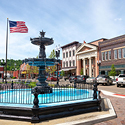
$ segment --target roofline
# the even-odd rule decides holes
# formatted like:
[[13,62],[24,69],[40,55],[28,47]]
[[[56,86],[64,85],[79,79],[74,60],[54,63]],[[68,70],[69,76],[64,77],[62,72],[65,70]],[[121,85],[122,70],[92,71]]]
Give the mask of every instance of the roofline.
[[109,40],[105,38],[101,38],[96,40],[95,40],[91,42],[88,43],[90,43],[101,40],[101,39],[105,40]]
[[63,46],[60,47],[63,48],[64,48],[70,45],[75,44],[80,42],[77,41],[73,41],[75,42],[72,42]]

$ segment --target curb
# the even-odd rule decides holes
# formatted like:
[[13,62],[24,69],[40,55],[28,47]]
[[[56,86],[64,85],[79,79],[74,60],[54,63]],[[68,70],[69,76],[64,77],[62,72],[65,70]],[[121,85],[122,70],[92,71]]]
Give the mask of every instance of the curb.
[[125,98],[125,95],[113,93],[108,91],[102,90],[100,91],[105,95],[117,97],[121,98]]
[[101,103],[105,103],[104,106],[105,104],[104,108],[106,106],[105,110],[108,110],[110,112],[107,114],[95,116],[91,117],[93,118],[89,118],[82,120],[80,120],[69,122],[57,124],[55,125],[91,125],[102,122],[116,118],[117,116],[113,107],[110,101],[111,100],[107,98],[103,98],[103,102]]

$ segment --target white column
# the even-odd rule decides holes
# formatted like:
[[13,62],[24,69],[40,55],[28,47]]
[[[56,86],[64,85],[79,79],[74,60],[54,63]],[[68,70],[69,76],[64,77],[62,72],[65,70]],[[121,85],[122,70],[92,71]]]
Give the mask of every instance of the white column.
[[89,76],[92,77],[92,69],[91,60],[91,56],[89,59]]
[[85,57],[83,60],[83,74],[86,75],[86,71],[85,62]]

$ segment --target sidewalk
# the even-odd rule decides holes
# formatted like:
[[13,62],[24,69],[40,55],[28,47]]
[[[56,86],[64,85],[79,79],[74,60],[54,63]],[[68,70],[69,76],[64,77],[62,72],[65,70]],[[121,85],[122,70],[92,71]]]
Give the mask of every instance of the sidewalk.
[[116,94],[113,96],[105,95],[102,93],[101,92],[101,96],[106,98],[110,99],[111,102],[117,115],[117,118],[107,121],[96,124],[94,125],[125,125],[125,95],[119,95],[119,98]]

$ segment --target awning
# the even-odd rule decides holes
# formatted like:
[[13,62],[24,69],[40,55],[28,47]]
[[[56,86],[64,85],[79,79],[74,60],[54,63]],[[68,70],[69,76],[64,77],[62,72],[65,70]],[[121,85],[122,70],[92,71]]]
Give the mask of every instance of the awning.
[[69,68],[65,69],[62,69],[58,71],[63,71],[61,70],[66,71],[77,69],[75,68]]

